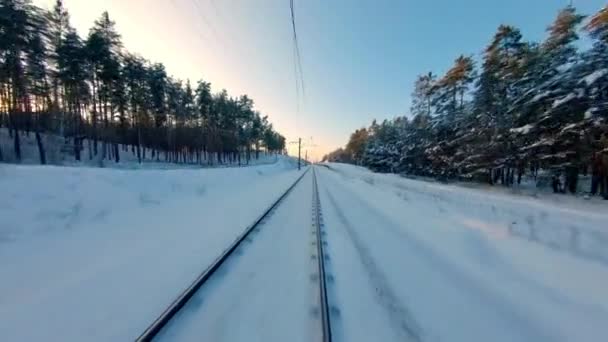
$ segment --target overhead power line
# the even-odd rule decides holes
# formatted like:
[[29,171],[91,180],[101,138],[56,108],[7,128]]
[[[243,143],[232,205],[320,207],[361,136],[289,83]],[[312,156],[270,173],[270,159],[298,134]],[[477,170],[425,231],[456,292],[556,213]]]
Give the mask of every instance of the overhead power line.
[[303,70],[301,60],[301,55],[298,40],[296,25],[294,4],[294,0],[290,0],[290,4],[291,18],[293,38],[294,48],[294,65],[296,84],[296,96],[298,104],[298,110],[299,108],[299,94],[301,88],[302,97],[305,98],[305,86],[304,81]]
[[200,5],[196,0],[191,0],[191,2],[194,6],[197,13],[205,25],[210,29],[212,33],[219,42],[222,43],[222,41],[219,36],[218,32],[208,19]]
[[[197,33],[200,39],[205,42],[205,45],[210,44],[210,39],[204,34],[203,33],[199,27],[195,26],[194,26],[193,30]],[[176,1],[177,0],[171,0],[172,5],[174,6],[177,11],[180,11],[180,9]]]

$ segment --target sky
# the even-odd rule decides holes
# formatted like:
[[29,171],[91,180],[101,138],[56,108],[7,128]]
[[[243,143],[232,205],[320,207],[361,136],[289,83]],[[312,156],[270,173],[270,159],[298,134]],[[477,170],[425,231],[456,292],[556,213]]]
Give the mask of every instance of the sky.
[[[172,76],[195,83],[201,79],[211,82],[214,91],[225,89],[233,96],[247,94],[254,100],[256,109],[268,116],[275,128],[291,143],[302,137],[303,153],[314,159],[346,143],[350,134],[357,128],[368,126],[374,118],[380,120],[408,114],[412,89],[417,75],[431,71],[441,76],[461,53],[479,58],[500,24],[514,25],[521,30],[525,40],[538,41],[546,37],[546,28],[554,19],[558,10],[568,4],[567,0],[294,0],[297,29],[304,81],[304,91],[297,93],[289,0],[63,0],[71,16],[71,22],[84,37],[96,19],[106,9],[116,24],[125,48],[154,62],[163,62]],[[582,14],[592,14],[606,4],[604,0],[572,0]],[[55,0],[33,0],[40,6],[50,8]],[[297,144],[289,144],[290,154],[297,153]]]

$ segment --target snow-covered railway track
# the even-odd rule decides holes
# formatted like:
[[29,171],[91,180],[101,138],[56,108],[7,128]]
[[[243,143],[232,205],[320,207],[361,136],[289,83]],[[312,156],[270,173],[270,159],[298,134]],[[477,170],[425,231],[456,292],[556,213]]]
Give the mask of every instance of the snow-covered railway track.
[[[289,188],[244,231],[222,254],[195,279],[193,283],[180,294],[167,308],[136,340],[142,342],[147,341],[151,341],[158,335],[197,292],[222,266],[239,247],[245,241],[247,241],[252,232],[262,225],[266,218],[268,218],[271,214],[283,201],[287,196],[305,176],[309,170],[306,170]],[[326,339],[322,341],[330,341]]]
[[321,337],[323,342],[328,342],[332,341],[330,315],[327,294],[325,264],[326,257],[325,255],[323,246],[327,243],[323,238],[324,234],[320,201],[319,196],[317,179],[315,170],[313,168],[313,224],[316,231],[316,238],[317,254],[319,277],[319,299],[322,330],[322,335]]

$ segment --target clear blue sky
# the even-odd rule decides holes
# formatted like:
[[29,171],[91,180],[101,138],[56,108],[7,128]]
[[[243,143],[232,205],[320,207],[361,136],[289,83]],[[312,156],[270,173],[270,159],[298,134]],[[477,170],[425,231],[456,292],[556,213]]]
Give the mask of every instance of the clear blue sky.
[[[103,9],[107,9],[117,25],[127,49],[140,53],[150,60],[164,62],[169,72],[180,78],[205,79],[212,82],[216,91],[225,88],[233,95],[248,93],[255,101],[258,109],[269,116],[275,127],[293,141],[300,135],[308,142],[312,136],[316,146],[311,154],[318,156],[345,143],[353,130],[368,125],[373,118],[382,119],[407,114],[414,80],[418,74],[431,71],[441,75],[459,54],[473,54],[477,59],[500,23],[510,24],[520,28],[526,40],[542,40],[546,29],[560,9],[569,3],[565,0],[295,0],[296,15],[306,89],[303,108],[297,112],[289,6],[289,0],[64,0],[73,17],[73,23],[84,35]],[[574,0],[574,4],[584,15],[593,13],[607,3],[600,0]],[[47,7],[54,0],[34,0]]]

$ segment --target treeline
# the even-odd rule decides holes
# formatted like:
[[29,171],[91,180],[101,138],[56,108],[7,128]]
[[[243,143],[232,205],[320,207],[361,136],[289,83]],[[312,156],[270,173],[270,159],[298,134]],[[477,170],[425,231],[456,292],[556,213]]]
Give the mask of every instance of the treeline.
[[[608,7],[588,18],[578,13],[574,7],[569,6],[560,11],[556,19],[548,28],[548,37],[541,43],[524,41],[519,30],[513,26],[501,25],[485,49],[479,67],[471,56],[460,56],[444,75],[438,76],[430,72],[419,76],[415,84],[410,115],[378,123],[374,120],[370,127],[355,131],[346,147],[330,154],[325,159],[356,163],[381,172],[400,172],[449,179],[465,179],[510,185],[520,181],[525,173],[536,175],[539,170],[550,170],[565,177],[566,187],[574,192],[579,173],[593,172],[595,186],[599,182],[605,185],[608,166],[608,127],[606,123],[608,116]],[[578,41],[581,33],[589,36],[593,45],[581,52]]]
[[[14,143],[12,147],[16,161],[21,159],[20,133],[36,134],[41,164],[46,162],[42,133],[62,136],[77,160],[94,158],[120,160],[120,144],[125,150],[129,144],[141,163],[146,148],[152,149],[152,158],[172,162],[196,163],[209,162],[247,162],[263,149],[269,152],[283,152],[286,140],[273,129],[267,118],[254,109],[253,102],[247,95],[232,97],[224,90],[216,94],[212,93],[210,83],[201,80],[195,85],[169,76],[163,64],[150,62],[142,57],[130,53],[121,45],[121,38],[107,12],[103,13],[90,30],[86,39],[81,38],[70,24],[69,15],[61,0],[57,0],[53,9],[48,11],[35,6],[28,0],[0,0],[0,128],[7,127]],[[84,139],[90,141],[88,151],[83,150]]]

